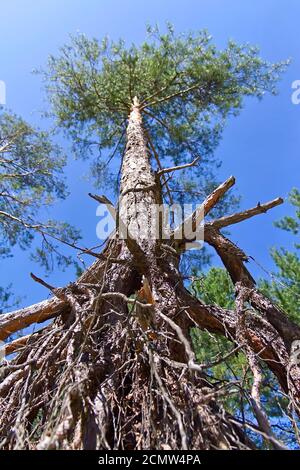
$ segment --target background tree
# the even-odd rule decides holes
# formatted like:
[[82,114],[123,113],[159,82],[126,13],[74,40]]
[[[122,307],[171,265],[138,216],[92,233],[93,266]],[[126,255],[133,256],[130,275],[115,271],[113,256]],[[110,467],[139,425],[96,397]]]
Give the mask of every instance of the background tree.
[[17,298],[13,295],[12,287],[13,286],[9,285],[5,287],[0,287],[0,314],[7,310],[11,310],[13,308],[17,307],[19,303],[19,299]]
[[[54,260],[60,268],[70,264],[73,260],[72,256],[63,254],[58,248],[55,239],[75,244],[79,237],[79,233],[68,224],[50,220],[42,222],[38,220],[41,210],[53,204],[56,200],[65,198],[68,194],[63,175],[63,171],[66,160],[58,146],[52,143],[49,133],[34,129],[22,119],[11,113],[0,110],[0,234],[0,257],[12,256],[12,248],[17,245],[25,250],[31,246],[35,235],[39,232],[42,243],[31,256],[48,270],[52,269]],[[11,289],[2,288],[0,292],[0,309],[3,310],[15,304],[8,303],[9,299],[13,303]]]
[[[0,339],[4,339],[21,327],[55,317],[42,331],[9,343],[6,350],[20,353],[4,370],[0,391],[2,447],[50,449],[58,448],[183,449],[218,449],[256,448],[245,431],[245,424],[224,409],[222,401],[238,384],[230,382],[216,384],[211,378],[206,364],[197,364],[190,342],[190,331],[195,325],[228,338],[234,343],[232,355],[236,348],[243,349],[254,379],[249,399],[257,422],[251,429],[263,434],[265,440],[276,449],[283,447],[273,433],[260,399],[262,374],[259,359],[272,371],[297,412],[299,401],[299,368],[290,355],[300,331],[283,313],[257,290],[254,281],[245,267],[246,255],[221,233],[221,229],[266,211],[283,202],[279,198],[243,212],[205,221],[204,240],[217,250],[235,285],[235,310],[201,302],[186,289],[180,270],[180,261],[189,233],[179,240],[175,237],[181,227],[171,228],[169,239],[144,237],[142,230],[154,228],[148,218],[154,204],[161,203],[180,184],[179,169],[183,180],[188,175],[191,187],[195,183],[204,196],[207,189],[199,158],[208,158],[219,139],[226,117],[239,112],[245,96],[261,97],[266,90],[272,92],[284,64],[269,64],[260,58],[256,49],[238,46],[231,42],[224,51],[217,51],[206,32],[176,37],[170,26],[166,35],[153,28],[148,43],[127,48],[124,43],[97,42],[81,36],[62,49],[59,58],[51,58],[45,77],[52,107],[58,125],[72,138],[77,151],[86,157],[94,150],[114,149],[112,155],[120,156],[119,205],[114,209],[103,196],[92,196],[120,216],[116,231],[100,254],[92,253],[99,258],[77,281],[63,288],[55,288],[38,277],[32,276],[55,295],[49,300],[3,316],[0,322]],[[236,181],[231,177],[204,198],[201,211],[196,210],[191,217],[193,230],[200,223],[202,215],[208,215]],[[96,169],[104,173],[113,170],[110,159],[97,152]],[[124,224],[128,234],[124,240]],[[172,172],[175,179],[167,181]]]
[[294,206],[296,210],[295,217],[287,216],[280,221],[275,223],[277,227],[287,231],[297,236],[294,245],[296,251],[289,251],[283,248],[275,248],[271,250],[271,254],[277,268],[277,272],[271,275],[273,279],[270,281],[264,281],[260,283],[260,288],[285,311],[290,318],[299,324],[300,322],[300,261],[298,253],[300,246],[298,237],[300,226],[300,193],[295,187],[291,192],[289,196],[290,203]]
[[[259,281],[259,288],[271,299],[282,308],[289,318],[299,324],[300,320],[300,310],[299,306],[300,292],[300,263],[297,252],[291,252],[283,248],[272,248],[271,255],[279,272],[267,274],[272,277],[271,281],[264,279]],[[264,371],[265,377],[262,389],[262,400],[272,422],[275,433],[289,446],[298,446],[292,431],[293,420],[289,412],[289,403],[278,388],[274,376],[265,367]],[[234,308],[235,296],[234,285],[225,269],[212,267],[204,274],[196,273],[191,288],[194,293],[206,303],[214,303],[225,308]],[[228,410],[244,419],[249,418],[249,409],[247,396],[252,383],[251,374],[245,372],[247,361],[242,351],[238,351],[234,356],[229,357],[226,361],[222,361],[211,368],[212,376],[217,380],[233,380],[243,375],[246,393],[244,397],[239,389],[227,399],[226,405]],[[230,341],[220,336],[205,332],[195,328],[192,333],[196,356],[199,362],[213,363],[217,358],[222,357],[229,353],[231,349]],[[293,189],[289,196],[289,201],[296,209],[295,217],[287,216],[278,222],[274,222],[276,226],[298,236],[299,226],[299,217],[300,197],[298,189]],[[295,242],[295,248],[299,250],[299,245]],[[248,382],[248,389],[245,383]]]

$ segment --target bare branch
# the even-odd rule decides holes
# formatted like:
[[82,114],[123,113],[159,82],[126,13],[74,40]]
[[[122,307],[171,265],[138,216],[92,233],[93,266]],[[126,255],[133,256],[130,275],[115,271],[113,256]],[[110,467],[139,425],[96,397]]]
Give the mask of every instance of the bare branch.
[[0,216],[2,216],[20,224],[26,228],[30,229],[39,230],[44,226],[41,225],[33,225],[23,221],[23,220],[8,213],[4,211],[0,211]]
[[182,233],[188,238],[188,234],[185,233],[185,227],[191,227],[191,231],[194,232],[203,219],[211,210],[217,203],[221,198],[235,183],[235,178],[232,176],[214,190],[205,200],[193,213],[193,214],[186,219],[181,225],[175,229],[172,235],[176,240],[182,239]]
[[221,228],[238,223],[245,220],[250,218],[259,214],[265,213],[269,210],[283,203],[285,201],[281,198],[277,198],[269,202],[262,204],[259,203],[254,207],[244,211],[227,216],[222,217],[211,222],[212,225],[216,228]]
[[188,360],[187,366],[191,369],[196,371],[203,372],[203,370],[202,366],[195,363],[195,354],[192,349],[188,340],[185,336],[180,326],[176,324],[173,320],[165,315],[161,312],[158,312],[160,317],[167,323],[168,323],[171,327],[176,333],[181,342],[184,346],[185,350]]
[[[102,196],[93,195],[89,192],[89,196],[101,203],[106,205],[107,208],[116,223],[117,229],[119,233],[123,238],[130,251],[142,266],[145,260],[145,255],[142,249],[139,245],[135,239],[131,234],[128,228],[121,218],[117,216],[117,211],[113,204],[109,200],[106,196],[102,195]],[[109,236],[112,237],[115,231]]]
[[9,313],[0,315],[0,340],[4,340],[14,333],[29,326],[34,323],[41,323],[57,316],[68,310],[69,306],[68,302],[55,298],[54,299],[46,300],[25,308]]
[[113,207],[113,205],[111,201],[104,195],[98,196],[99,195],[94,195],[90,193],[87,194],[93,199],[102,204],[109,206],[109,205]]
[[285,342],[288,349],[290,348],[293,341],[300,338],[300,327],[294,323],[276,306],[260,292],[256,289],[255,282],[250,273],[243,263],[249,259],[244,252],[240,249],[226,237],[223,235],[209,223],[205,225],[204,233],[205,239],[209,244],[215,248],[230,276],[234,284],[241,282],[243,286],[249,288],[249,299],[254,308],[266,314],[267,318],[270,323],[278,332]]
[[154,357],[151,350],[149,350],[148,353],[150,361],[150,365],[154,376],[160,388],[162,394],[176,418],[181,436],[182,450],[188,450],[187,443],[187,438],[183,423],[181,414],[174,404],[169,395],[162,381],[157,369]]
[[174,167],[167,168],[159,170],[157,174],[159,175],[157,176],[161,176],[162,174],[169,173],[179,170],[191,167],[196,165],[200,159],[200,157],[195,158],[192,162]]
[[30,273],[31,278],[36,282],[42,285],[48,289],[53,293],[55,293],[56,288],[52,286],[43,280],[32,273]]
[[153,305],[148,303],[143,303],[133,298],[129,298],[125,295],[121,293],[117,292],[108,292],[101,294],[101,296],[100,297],[104,299],[113,298],[118,298],[124,301],[125,302],[133,305],[138,304],[141,308],[145,308],[147,309],[153,307]]
[[39,330],[39,331],[23,336],[20,337],[10,342],[11,343],[6,343],[4,346],[5,355],[7,356],[24,348],[31,343],[37,338],[41,336],[45,331],[47,327]]
[[[272,438],[275,440],[270,424],[261,403],[260,394],[260,390],[262,382],[262,376],[259,364],[258,358],[251,347],[247,338],[246,312],[245,305],[249,298],[249,292],[241,283],[237,283],[236,288],[237,295],[236,302],[237,321],[236,338],[240,345],[242,345],[248,361],[251,370],[253,375],[253,383],[251,389],[251,402],[258,424],[260,428],[268,438]],[[280,443],[277,441],[273,443],[274,448],[278,450],[282,450],[286,448]]]

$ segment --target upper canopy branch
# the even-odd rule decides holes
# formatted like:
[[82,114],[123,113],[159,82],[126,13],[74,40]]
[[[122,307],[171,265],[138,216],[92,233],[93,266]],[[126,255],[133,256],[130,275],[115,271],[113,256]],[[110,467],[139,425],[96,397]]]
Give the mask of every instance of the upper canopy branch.
[[195,84],[191,85],[191,86],[173,93],[167,96],[161,98],[155,101],[153,101],[149,103],[145,103],[142,107],[141,109],[143,110],[144,108],[154,106],[163,102],[168,101],[176,97],[185,95],[186,94],[200,87],[200,86],[203,82],[204,81],[200,81]]
[[146,106],[148,102],[168,89],[173,83],[174,86],[174,81],[178,78],[179,74],[177,71],[168,82],[167,84],[160,89],[156,91],[142,100],[141,105]]

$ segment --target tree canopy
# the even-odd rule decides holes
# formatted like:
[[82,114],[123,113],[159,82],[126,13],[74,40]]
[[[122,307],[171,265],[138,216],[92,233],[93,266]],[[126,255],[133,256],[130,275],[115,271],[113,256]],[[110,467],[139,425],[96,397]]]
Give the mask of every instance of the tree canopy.
[[[130,108],[135,95],[142,104],[143,121],[153,168],[159,171],[165,165],[180,165],[194,161],[193,167],[172,174],[172,178],[163,177],[163,198],[166,203],[195,203],[209,194],[220,182],[217,176],[217,169],[221,163],[215,157],[214,152],[219,143],[228,118],[239,113],[247,96],[262,99],[265,93],[276,94],[276,84],[289,61],[273,64],[260,58],[259,49],[248,44],[240,45],[231,40],[223,50],[217,48],[208,32],[204,30],[196,32],[177,34],[169,23],[164,33],[156,26],[147,28],[147,40],[139,45],[127,45],[125,40],[114,41],[106,37],[102,40],[90,39],[82,33],[71,38],[70,43],[62,47],[57,55],[49,57],[47,69],[41,71],[51,107],[47,114],[53,116],[57,126],[71,141],[74,154],[78,157],[90,160],[90,172],[98,189],[104,186],[117,191],[126,136],[125,132]],[[238,205],[239,198],[236,193],[227,193],[207,217],[216,217],[224,214]],[[211,258],[205,246],[201,251],[187,253],[182,260],[183,270],[196,263],[207,264]]]
[[[72,138],[75,154],[85,157],[94,156],[92,172],[97,177],[116,171],[109,164],[113,157],[121,159],[124,146],[126,124],[133,97],[137,96],[142,105],[144,125],[148,135],[154,166],[158,167],[162,161],[182,164],[201,157],[194,169],[195,179],[191,179],[191,174],[180,173],[180,183],[176,173],[169,183],[171,190],[180,191],[173,196],[194,195],[191,191],[198,191],[202,197],[210,191],[215,183],[209,162],[213,162],[213,152],[219,142],[227,118],[239,112],[246,97],[251,96],[260,98],[267,92],[276,93],[276,83],[288,62],[272,64],[262,59],[257,48],[247,45],[239,45],[231,40],[224,50],[218,50],[207,31],[184,34],[175,34],[173,27],[169,24],[164,34],[156,27],[148,27],[148,40],[138,46],[133,44],[129,46],[122,40],[115,42],[106,37],[101,41],[81,35],[72,37],[70,44],[61,48],[59,55],[50,57],[47,69],[43,73],[53,113],[59,126]],[[111,151],[108,156],[104,149]]]

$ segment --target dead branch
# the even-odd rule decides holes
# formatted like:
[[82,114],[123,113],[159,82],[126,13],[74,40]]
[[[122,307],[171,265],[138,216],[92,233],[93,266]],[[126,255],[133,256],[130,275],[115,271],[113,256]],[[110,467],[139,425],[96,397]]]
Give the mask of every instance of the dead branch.
[[188,360],[187,364],[188,368],[189,368],[196,371],[202,372],[203,369],[202,366],[195,363],[195,354],[191,347],[191,346],[188,340],[185,336],[180,326],[176,324],[173,320],[165,315],[161,312],[158,312],[159,316],[167,323],[171,326],[171,327],[176,333],[181,342],[184,346],[186,354]]
[[196,165],[200,159],[200,157],[195,158],[192,162],[177,166],[173,167],[160,169],[157,173],[158,176],[161,176],[162,174],[171,173],[175,171],[181,170],[187,168],[189,168]]
[[257,206],[247,210],[227,216],[222,217],[211,222],[214,227],[219,229],[227,226],[235,224],[250,218],[259,214],[265,213],[269,210],[283,203],[285,201],[281,198],[277,198],[269,202],[262,204],[258,203]]
[[221,198],[235,183],[235,178],[232,176],[223,183],[212,192],[205,200],[180,226],[176,228],[172,234],[172,238],[176,240],[183,240],[184,244],[184,239],[189,237],[189,234],[185,234],[185,227],[191,228],[191,233],[195,232],[198,226],[204,218],[218,202]]
[[116,208],[112,204],[105,195],[99,196],[90,194],[89,192],[89,196],[101,203],[106,205],[107,208],[116,223],[116,229],[119,235],[124,239],[126,244],[133,255],[137,263],[142,267],[145,263],[145,255],[142,249],[135,239],[131,234],[128,227],[126,225],[118,215]]
[[[248,324],[247,333],[249,341],[253,350],[268,366],[277,378],[283,390],[288,391],[287,380],[286,366],[289,356],[286,346],[276,330],[271,324],[258,316],[247,315],[247,320]],[[236,344],[236,316],[233,311],[223,309],[215,305],[204,305],[185,290],[181,290],[179,295],[182,302],[188,306],[185,310],[199,328],[208,331],[221,334]]]
[[300,327],[289,319],[285,313],[260,292],[256,289],[255,282],[243,262],[248,259],[242,251],[209,223],[205,227],[204,231],[205,239],[218,253],[234,284],[240,283],[247,292],[248,298],[253,308],[265,316],[265,317],[270,326],[264,325],[269,331],[266,335],[270,338],[275,337],[274,332],[278,332],[278,339],[271,345],[265,346],[260,342],[264,335],[258,331],[255,334],[256,338],[254,342],[252,337],[252,349],[258,354],[257,340],[260,336],[259,344],[265,348],[265,352],[260,354],[261,358],[266,357],[271,349],[273,357],[282,357],[279,361],[282,366],[272,364],[267,362],[269,367],[275,374],[284,390],[291,394],[291,399],[298,403],[300,395],[300,366],[295,365],[287,375],[287,365],[289,361],[290,353],[293,342],[300,339]]
[[104,195],[99,196],[97,195],[93,195],[92,193],[88,193],[89,197],[90,197],[95,200],[101,204],[103,204],[107,206],[111,206],[114,207],[111,201]]
[[45,329],[43,328],[37,332],[26,335],[16,339],[10,342],[5,344],[5,355],[7,356],[24,348],[32,342],[38,337],[40,337],[43,333]]
[[55,298],[54,299],[46,300],[25,308],[9,313],[1,315],[0,320],[0,340],[4,340],[16,332],[29,326],[34,323],[40,323],[53,318],[69,310],[69,306],[68,302]]
[[145,303],[143,303],[138,300],[134,298],[129,298],[125,295],[119,292],[104,292],[106,293],[102,293],[100,297],[104,299],[115,298],[116,298],[120,299],[128,304],[134,305],[138,305],[142,308],[148,309],[149,308],[153,307],[153,304]]
[[[70,303],[65,299],[52,298],[30,306],[8,313],[0,315],[0,340],[4,341],[6,339],[14,333],[27,327],[35,323],[40,323],[56,317],[70,312]],[[131,269],[130,258],[130,253],[125,250],[124,257],[120,255],[122,242],[117,240],[110,240],[98,260],[93,263],[82,275],[76,283],[100,283],[105,275],[105,267],[107,263],[110,264],[117,260],[120,269],[120,273],[125,272]]]
[[288,317],[266,297],[256,289],[255,282],[251,275],[243,263],[248,260],[248,257],[234,244],[216,229],[215,230],[213,223],[207,223],[204,230],[205,240],[217,251],[234,284],[240,282],[245,287],[249,288],[249,299],[254,308],[266,314],[266,316],[271,325],[275,328],[284,340],[289,352],[291,344],[294,340],[300,338],[300,327],[287,318]]
[[159,386],[162,395],[164,399],[167,403],[172,411],[177,421],[181,438],[181,446],[182,450],[188,450],[187,443],[187,436],[184,427],[181,414],[174,404],[164,386],[156,366],[156,362],[151,350],[148,351],[150,365],[154,376]]

